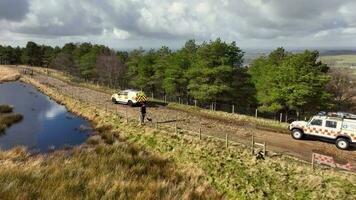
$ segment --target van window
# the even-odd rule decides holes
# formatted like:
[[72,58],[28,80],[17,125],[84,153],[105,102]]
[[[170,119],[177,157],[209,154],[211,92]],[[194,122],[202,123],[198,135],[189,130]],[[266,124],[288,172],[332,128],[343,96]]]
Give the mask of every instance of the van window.
[[335,121],[328,121],[327,119],[325,126],[329,128],[336,128],[337,126],[337,122]]
[[356,130],[356,123],[344,123],[342,128],[348,130]]
[[322,126],[322,120],[320,119],[316,119],[312,120],[310,124],[313,125],[318,126]]

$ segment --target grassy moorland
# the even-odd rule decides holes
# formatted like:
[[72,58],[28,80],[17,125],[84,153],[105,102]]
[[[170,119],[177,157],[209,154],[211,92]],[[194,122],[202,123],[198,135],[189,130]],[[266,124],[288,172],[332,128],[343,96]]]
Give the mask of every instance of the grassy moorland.
[[356,55],[335,55],[333,56],[321,56],[320,59],[322,62],[328,64],[328,66],[333,67],[351,68],[354,72],[356,75]]
[[[217,193],[223,194],[225,198],[238,199],[356,199],[356,176],[348,173],[316,168],[313,172],[310,166],[286,157],[269,157],[264,160],[257,160],[244,145],[232,145],[228,148],[224,148],[221,142],[210,139],[200,139],[184,135],[174,135],[172,130],[158,130],[148,127],[137,127],[137,122],[126,123],[112,113],[108,113],[102,108],[97,108],[60,94],[41,84],[31,79],[22,79],[31,83],[59,102],[65,104],[68,109],[92,121],[98,132],[97,136],[88,139],[88,144],[70,151],[61,151],[46,155],[31,156],[19,149],[0,153],[0,175],[0,196],[6,199],[22,198],[27,199],[95,199],[99,198],[136,199],[215,199],[223,198]],[[211,185],[218,191],[214,190]]]

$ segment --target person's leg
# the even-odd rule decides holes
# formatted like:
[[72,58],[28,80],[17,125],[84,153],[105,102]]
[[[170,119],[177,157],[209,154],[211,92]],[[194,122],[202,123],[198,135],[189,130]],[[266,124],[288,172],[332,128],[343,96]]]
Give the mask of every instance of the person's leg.
[[144,114],[142,112],[140,116],[140,120],[141,126],[144,122]]

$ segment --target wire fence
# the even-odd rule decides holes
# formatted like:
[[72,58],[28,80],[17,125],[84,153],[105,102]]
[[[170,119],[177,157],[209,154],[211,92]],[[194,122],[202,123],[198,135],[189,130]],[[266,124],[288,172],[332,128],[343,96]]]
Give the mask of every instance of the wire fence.
[[280,122],[285,122],[290,123],[293,121],[302,119],[305,120],[310,116],[303,116],[298,113],[294,111],[284,112],[285,113],[279,112],[270,112],[262,111],[255,107],[241,106],[234,104],[230,104],[218,102],[205,102],[196,100],[192,98],[174,97],[157,93],[147,93],[151,99],[161,102],[166,103],[175,103],[192,106],[204,109],[208,109],[214,111],[220,111],[228,113],[239,114],[256,117],[274,120]]

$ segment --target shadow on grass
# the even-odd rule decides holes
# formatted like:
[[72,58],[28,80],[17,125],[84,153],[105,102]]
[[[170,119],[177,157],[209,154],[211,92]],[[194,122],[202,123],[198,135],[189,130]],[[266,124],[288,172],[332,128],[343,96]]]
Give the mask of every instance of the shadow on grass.
[[[119,144],[115,145],[100,144],[90,146],[93,148],[81,148],[73,149],[70,154],[64,151],[55,152],[44,156],[30,157],[23,153],[20,155],[6,157],[6,153],[0,152],[0,160],[6,160],[13,163],[6,166],[0,172],[0,196],[4,199],[15,199],[19,198],[26,199],[49,199],[54,196],[63,199],[98,199],[102,198],[115,199],[221,199],[221,196],[216,193],[210,186],[202,186],[201,179],[201,175],[189,175],[177,169],[177,166],[172,161],[153,155],[142,148],[136,146],[126,141],[119,141]],[[26,168],[19,167],[26,163]]]

